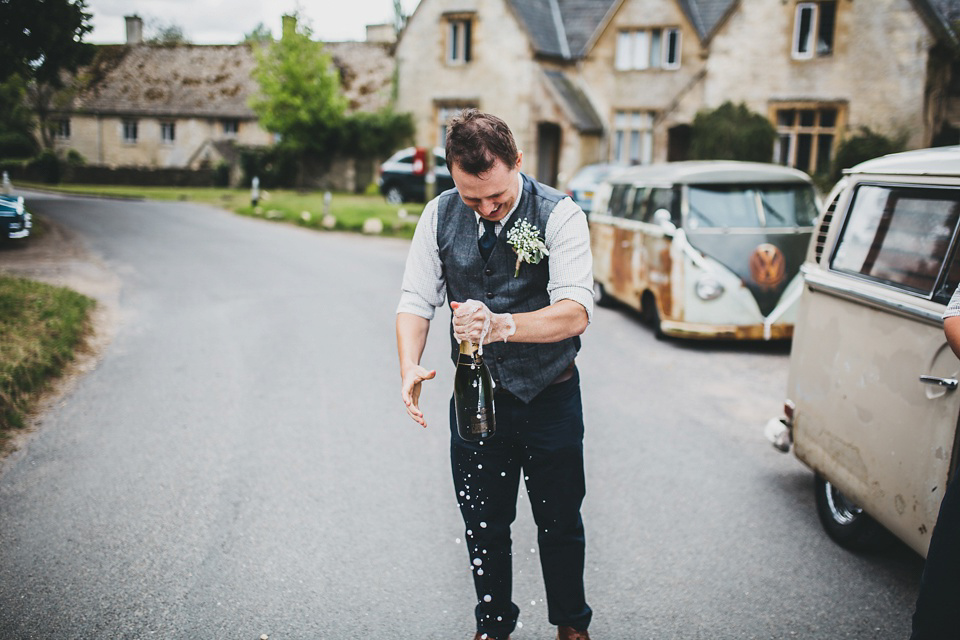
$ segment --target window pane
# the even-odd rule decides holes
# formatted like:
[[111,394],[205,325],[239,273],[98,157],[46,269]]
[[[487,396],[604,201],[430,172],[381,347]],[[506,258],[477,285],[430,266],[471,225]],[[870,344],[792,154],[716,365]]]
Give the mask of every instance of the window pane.
[[630,164],[636,164],[640,162],[640,133],[637,129],[630,132]]
[[817,162],[816,173],[825,173],[829,172],[831,160],[831,153],[833,140],[833,136],[829,134],[820,134],[817,138]]
[[799,125],[803,127],[813,127],[815,124],[815,120],[816,112],[813,110],[799,110]]
[[795,53],[802,55],[806,58],[812,52],[812,46],[814,5],[806,4],[801,4],[797,8],[795,31]]
[[626,70],[630,68],[632,56],[632,44],[633,40],[631,32],[622,31],[618,33],[616,50],[615,67],[618,70]]
[[811,226],[817,214],[813,189],[807,186],[787,185],[780,186],[774,185],[761,188],[759,193],[764,212],[765,226],[769,228],[807,226]]
[[777,162],[782,165],[786,166],[790,166],[790,160],[791,142],[792,136],[789,134],[780,134],[778,142],[779,152],[777,158]]
[[650,34],[646,31],[636,31],[633,52],[632,68],[637,69],[647,69],[650,65]]
[[834,109],[825,109],[820,111],[820,127],[831,128],[836,126],[836,121],[837,111]]
[[450,36],[449,40],[450,44],[449,56],[449,60],[454,61],[458,60],[459,44],[459,24],[456,22],[450,22]]
[[463,22],[463,61],[468,62],[472,59],[471,46],[471,37],[472,21],[467,20]]
[[641,148],[639,159],[642,164],[652,164],[652,146],[653,148],[652,139],[652,132],[648,129],[642,133]]
[[643,187],[639,187],[635,189],[632,208],[630,212],[629,217],[636,220],[640,220],[644,219],[644,212],[645,214],[644,205],[646,200],[647,190]]
[[819,15],[817,45],[817,56],[824,56],[832,53],[834,36],[835,18],[835,7],[836,3],[833,1],[822,1],[819,5]]
[[809,173],[811,168],[812,140],[813,136],[809,134],[798,134],[796,137],[796,155],[794,167]]
[[664,60],[665,66],[674,67],[679,65],[680,61],[679,41],[680,33],[678,29],[670,29],[666,31],[667,41]]
[[659,68],[661,65],[662,54],[661,47],[662,31],[658,29],[651,30],[650,65],[653,68]]
[[661,188],[652,188],[648,208],[647,217],[651,222],[657,210],[664,209],[671,212],[671,219],[675,224],[679,225],[678,207],[675,206],[676,202],[674,190]]
[[688,224],[691,229],[709,227],[713,228],[748,227],[752,228],[760,226],[754,190],[735,185],[704,185],[700,186],[691,186],[689,190],[689,211],[690,217]]
[[858,188],[832,264],[833,269],[862,275],[883,282],[897,285],[914,292],[928,294],[932,292],[960,214],[960,191],[952,189],[927,189],[865,185]]
[[792,127],[794,123],[795,119],[795,110],[791,109],[785,109],[777,111],[777,122],[778,126],[788,126]]
[[612,161],[615,163],[625,164],[626,162],[623,156],[623,145],[624,131],[620,130],[616,130],[614,138],[614,144]]

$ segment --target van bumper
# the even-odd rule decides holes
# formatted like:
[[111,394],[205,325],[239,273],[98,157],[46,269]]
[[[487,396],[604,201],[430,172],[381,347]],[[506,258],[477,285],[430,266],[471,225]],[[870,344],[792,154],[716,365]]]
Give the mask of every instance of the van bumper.
[[668,336],[681,338],[696,339],[725,339],[748,340],[782,340],[791,339],[793,335],[793,324],[775,324],[769,327],[767,336],[764,324],[744,325],[722,325],[691,323],[674,321],[663,319],[661,323],[661,331]]

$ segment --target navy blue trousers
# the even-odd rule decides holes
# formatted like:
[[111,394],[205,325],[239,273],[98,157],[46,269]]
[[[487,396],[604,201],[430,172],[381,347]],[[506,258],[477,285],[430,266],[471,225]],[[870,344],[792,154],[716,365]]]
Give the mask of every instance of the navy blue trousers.
[[505,640],[516,625],[520,610],[512,600],[512,545],[510,528],[515,518],[520,476],[523,475],[538,534],[538,542],[550,623],[586,630],[593,614],[585,599],[583,581],[585,540],[580,508],[585,492],[582,439],[584,430],[578,371],[569,380],[549,386],[527,405],[510,394],[498,393],[495,397],[496,435],[481,443],[464,442],[457,434],[453,399],[450,404],[452,472],[457,499],[466,528],[465,535],[477,597],[476,609],[477,630],[493,640]]
[[950,640],[960,637],[960,472],[950,482],[942,500],[937,522],[932,533],[913,620],[911,640]]

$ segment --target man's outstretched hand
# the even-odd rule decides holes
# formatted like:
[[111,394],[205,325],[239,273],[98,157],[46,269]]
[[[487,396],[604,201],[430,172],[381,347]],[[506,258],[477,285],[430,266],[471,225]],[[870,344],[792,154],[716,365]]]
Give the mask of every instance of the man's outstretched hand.
[[410,367],[402,372],[402,388],[401,393],[408,415],[415,421],[425,428],[427,425],[423,414],[419,407],[419,399],[421,391],[421,381],[433,379],[436,375],[436,370],[428,370],[418,365]]

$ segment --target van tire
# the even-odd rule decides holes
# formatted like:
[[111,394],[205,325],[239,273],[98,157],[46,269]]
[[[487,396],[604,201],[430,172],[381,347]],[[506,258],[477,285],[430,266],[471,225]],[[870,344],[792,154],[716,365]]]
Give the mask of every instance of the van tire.
[[613,302],[612,298],[607,294],[603,285],[595,280],[594,279],[593,288],[593,294],[594,302],[597,306],[606,307],[612,306]]
[[654,335],[657,340],[664,340],[666,337],[662,330],[660,317],[655,297],[651,292],[648,291],[643,294],[641,301],[641,320],[652,329]]
[[815,497],[818,516],[825,531],[832,540],[845,549],[859,553],[877,552],[889,546],[893,540],[892,535],[878,523],[847,498],[832,484],[817,473],[814,480]]

